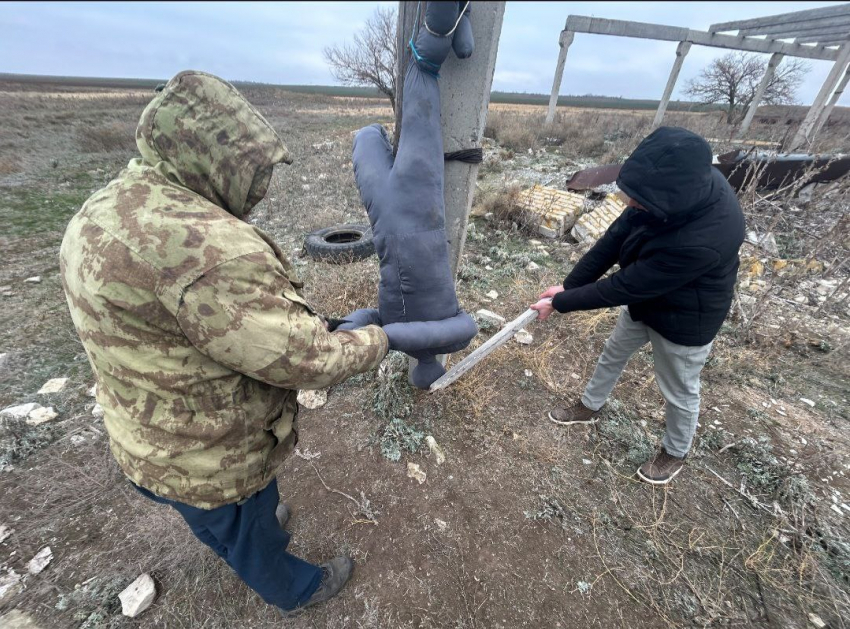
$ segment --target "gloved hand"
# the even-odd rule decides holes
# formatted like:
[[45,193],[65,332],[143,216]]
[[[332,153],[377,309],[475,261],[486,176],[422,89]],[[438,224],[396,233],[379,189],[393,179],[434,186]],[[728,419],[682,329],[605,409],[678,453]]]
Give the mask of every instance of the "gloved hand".
[[353,330],[370,325],[381,325],[381,321],[378,309],[358,309],[349,314],[343,319],[343,323],[339,324],[335,329],[342,330]]

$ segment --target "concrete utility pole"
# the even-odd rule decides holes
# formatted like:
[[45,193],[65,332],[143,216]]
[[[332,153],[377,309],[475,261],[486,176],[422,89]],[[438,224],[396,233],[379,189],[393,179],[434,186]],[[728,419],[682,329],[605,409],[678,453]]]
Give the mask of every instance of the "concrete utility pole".
[[738,132],[738,138],[743,139],[747,132],[751,124],[760,102],[775,73],[776,68],[784,57],[783,53],[773,53],[769,60],[764,74],[757,88],[744,119]]
[[846,72],[850,58],[850,41],[839,49],[836,60],[821,89],[816,97],[787,150],[792,151],[803,149],[808,150],[815,138],[817,124],[824,110],[827,100],[835,90],[842,75]]
[[545,122],[547,125],[552,123],[554,119],[558,98],[568,51],[575,37],[575,33],[567,30],[561,32],[559,40],[560,50],[555,72],[548,110]]
[[666,86],[654,118],[652,125],[653,130],[661,124],[683,64],[685,57],[691,48],[691,43],[686,41],[680,41],[676,50],[676,57]]
[[[472,57],[461,61],[452,52],[440,69],[441,112],[444,149],[446,153],[464,149],[480,147],[486,120],[505,6],[505,1],[471,2],[471,22],[475,45]],[[463,248],[479,165],[448,160],[445,164],[444,192],[445,199],[446,230],[450,248],[450,261],[452,272],[456,275]],[[408,43],[412,34],[418,2],[402,1],[399,5],[398,31],[399,55],[397,70],[398,88],[395,135],[396,145],[400,133],[403,102],[403,79],[409,58]],[[423,1],[420,14],[424,15],[425,5]]]

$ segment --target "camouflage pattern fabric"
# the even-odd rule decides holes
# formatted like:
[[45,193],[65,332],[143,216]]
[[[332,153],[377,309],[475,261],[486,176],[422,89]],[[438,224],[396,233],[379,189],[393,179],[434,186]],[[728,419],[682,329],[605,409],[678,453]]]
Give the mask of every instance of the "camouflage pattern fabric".
[[302,295],[302,285],[284,255],[269,237],[241,219],[264,197],[275,163],[291,163],[290,154],[271,126],[230,84],[201,72],[182,72],[146,107],[135,135],[142,158],[133,160],[116,179],[92,196],[68,225],[60,252],[61,274],[71,315],[95,373],[112,451],[125,474],[134,482],[163,497],[206,509],[241,500],[266,486],[295,442],[296,390],[326,387],[378,366],[388,350],[386,336],[378,326],[330,333]]

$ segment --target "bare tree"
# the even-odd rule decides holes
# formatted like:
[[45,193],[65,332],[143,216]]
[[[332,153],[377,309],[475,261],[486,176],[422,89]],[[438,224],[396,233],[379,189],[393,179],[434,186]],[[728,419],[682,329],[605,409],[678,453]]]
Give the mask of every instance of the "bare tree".
[[396,25],[397,20],[395,8],[384,8],[379,6],[361,31],[355,35],[353,44],[344,44],[324,48],[324,55],[333,75],[344,84],[353,85],[373,86],[389,98],[393,110],[395,110],[396,82],[395,71],[395,62],[397,54]]
[[[757,88],[767,67],[767,60],[755,54],[736,51],[714,60],[710,65],[703,69],[698,77],[689,81],[684,92],[706,104],[720,104],[724,107],[728,124],[735,124],[742,118],[753,99]],[[770,105],[794,104],[796,91],[810,66],[798,59],[790,59],[782,62],[777,68],[760,101]]]

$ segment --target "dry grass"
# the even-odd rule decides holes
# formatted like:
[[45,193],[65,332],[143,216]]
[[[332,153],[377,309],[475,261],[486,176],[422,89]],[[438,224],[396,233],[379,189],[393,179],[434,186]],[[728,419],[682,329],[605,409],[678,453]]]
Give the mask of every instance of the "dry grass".
[[136,149],[135,136],[135,125],[125,122],[115,121],[88,128],[81,128],[76,132],[81,150],[85,153],[107,153],[115,151],[132,151]]

